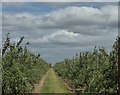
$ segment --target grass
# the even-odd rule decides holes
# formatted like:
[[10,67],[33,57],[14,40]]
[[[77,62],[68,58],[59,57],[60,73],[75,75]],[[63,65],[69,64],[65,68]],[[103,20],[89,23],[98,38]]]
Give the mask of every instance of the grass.
[[53,69],[51,68],[49,71],[47,78],[44,83],[43,87],[41,91],[41,93],[70,93],[70,92],[64,84],[64,82],[58,78]]

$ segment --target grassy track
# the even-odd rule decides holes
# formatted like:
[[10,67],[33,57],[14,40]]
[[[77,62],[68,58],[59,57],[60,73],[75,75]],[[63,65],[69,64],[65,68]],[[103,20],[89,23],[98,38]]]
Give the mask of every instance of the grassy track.
[[70,93],[70,92],[66,87],[64,84],[64,82],[57,77],[53,69],[51,68],[49,71],[48,75],[41,90],[41,93]]
[[47,71],[47,72],[42,78],[39,82],[35,87],[32,93],[41,93],[41,90],[48,75],[49,71]]

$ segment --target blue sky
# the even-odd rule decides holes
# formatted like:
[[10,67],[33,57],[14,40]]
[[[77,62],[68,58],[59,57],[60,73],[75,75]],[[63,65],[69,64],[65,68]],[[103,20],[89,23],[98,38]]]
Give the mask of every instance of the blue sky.
[[117,36],[118,32],[117,22],[118,20],[118,8],[117,3],[95,3],[91,2],[87,3],[57,3],[42,3],[38,2],[36,3],[21,2],[17,3],[3,3],[2,12],[3,10],[3,19],[2,29],[3,27],[2,35],[3,39],[5,38],[5,34],[9,32],[11,37],[11,40],[16,42],[23,36],[25,37],[25,41],[23,42],[23,46],[26,42],[30,41],[30,45],[28,47],[28,49],[32,52],[37,54],[40,53],[43,58],[48,62],[54,64],[59,61],[61,61],[65,59],[66,58],[71,58],[76,55],[76,53],[82,52],[90,50],[93,50],[95,46],[100,47],[105,47],[107,51],[110,51],[113,44]]
[[12,4],[7,4],[7,6],[5,2],[4,1],[3,6],[2,8],[3,12],[16,13],[26,12],[35,13],[41,12],[44,13],[49,12],[60,9],[61,8],[65,8],[69,6],[79,6],[77,7],[84,6],[97,8],[101,8],[101,6],[110,5],[117,5],[117,2],[105,2],[107,3],[103,2],[98,2],[100,3],[96,2],[91,2],[85,3],[87,2],[74,3],[76,2],[72,3],[60,3],[56,2],[50,3],[33,2],[25,2],[27,3],[23,2],[19,2],[19,3],[23,3],[18,5],[14,4],[14,2],[8,2]]
[[22,5],[14,6],[14,4],[8,5],[9,6],[4,6],[4,2],[3,5],[3,12],[16,13],[27,12],[31,12],[29,13],[33,12],[31,13],[44,12],[49,12],[53,10],[54,9],[50,7],[42,4],[34,3],[32,3],[28,2],[30,3],[25,3]]

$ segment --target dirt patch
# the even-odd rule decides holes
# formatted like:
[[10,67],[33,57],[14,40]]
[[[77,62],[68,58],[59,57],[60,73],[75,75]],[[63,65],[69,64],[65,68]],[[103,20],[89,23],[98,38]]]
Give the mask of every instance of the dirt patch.
[[49,69],[47,72],[42,78],[39,82],[40,83],[36,84],[32,93],[40,93],[46,79],[48,75],[49,71]]

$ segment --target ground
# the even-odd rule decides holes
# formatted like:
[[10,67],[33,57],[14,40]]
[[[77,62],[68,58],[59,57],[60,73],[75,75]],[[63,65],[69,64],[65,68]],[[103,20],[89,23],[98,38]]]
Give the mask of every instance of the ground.
[[56,74],[52,68],[51,67],[48,71],[43,77],[40,81],[38,85],[37,84],[33,92],[36,93],[70,93],[70,92],[65,85],[62,79],[59,78]]

